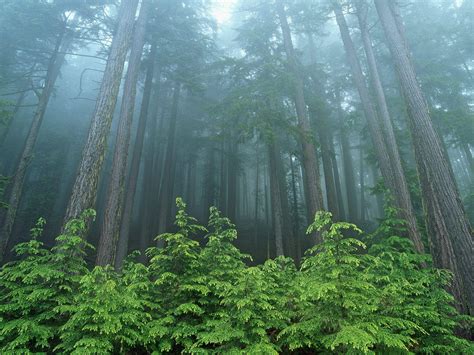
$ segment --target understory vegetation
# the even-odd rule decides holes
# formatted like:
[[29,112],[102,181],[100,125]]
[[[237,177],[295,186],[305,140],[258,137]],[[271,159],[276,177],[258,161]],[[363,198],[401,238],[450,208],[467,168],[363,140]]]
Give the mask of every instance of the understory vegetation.
[[69,222],[52,250],[47,249],[39,239],[46,220],[40,219],[31,231],[32,240],[16,245],[17,260],[4,265],[0,274],[0,354],[55,353],[75,354],[208,353],[220,354],[227,353],[265,354],[280,353],[366,353],[395,354],[399,353],[462,354],[474,353],[474,348],[470,342],[455,335],[463,327],[469,327],[470,317],[459,315],[453,305],[453,297],[443,289],[451,280],[448,272],[430,267],[430,256],[415,253],[409,240],[400,236],[403,232],[403,225],[392,208],[386,208],[386,216],[374,234],[366,235],[355,225],[343,222],[333,223],[330,212],[318,212],[313,223],[308,227],[308,233],[321,233],[324,242],[307,251],[299,267],[290,258],[280,257],[257,266],[249,266],[250,257],[242,253],[232,244],[238,234],[233,224],[215,208],[211,208],[208,226],[204,227],[186,213],[184,201],[177,199],[176,232],[163,234],[156,238],[165,246],[147,248],[148,263],[136,262],[137,253],[131,253],[119,272],[109,266],[88,268],[85,257],[91,246],[82,239],[89,221],[95,214],[92,210]]

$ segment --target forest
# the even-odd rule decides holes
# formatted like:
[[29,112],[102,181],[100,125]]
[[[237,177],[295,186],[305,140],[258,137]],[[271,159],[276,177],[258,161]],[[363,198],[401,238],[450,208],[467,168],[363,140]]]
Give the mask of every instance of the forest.
[[0,0],[0,354],[474,354],[474,0]]

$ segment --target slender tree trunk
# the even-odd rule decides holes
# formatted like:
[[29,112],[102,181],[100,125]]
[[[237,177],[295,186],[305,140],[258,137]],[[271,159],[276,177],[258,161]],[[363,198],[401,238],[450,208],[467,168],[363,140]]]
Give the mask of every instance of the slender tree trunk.
[[[153,83],[153,78],[155,70],[156,48],[156,43],[152,43],[149,55],[146,75],[136,135],[134,145],[126,191],[123,214],[120,229],[120,233],[115,264],[118,270],[121,266],[124,258],[128,251],[128,247],[130,228],[139,173],[144,140],[148,117],[148,113],[149,109]],[[159,75],[157,80],[159,81]]]
[[[295,105],[297,113],[298,125],[302,147],[302,159],[304,175],[305,192],[307,196],[307,207],[311,221],[314,217],[315,213],[323,208],[322,197],[320,182],[319,165],[308,117],[304,94],[304,88],[302,76],[300,72],[292,41],[290,28],[282,1],[278,0],[276,4],[282,32],[283,36],[284,45],[289,65],[295,80]],[[313,237],[313,243],[321,243],[320,234],[315,234]]]
[[362,141],[360,142],[359,153],[360,151],[359,160],[359,173],[360,195],[360,221],[362,222],[366,221],[366,211],[365,190],[365,182],[364,161],[364,157],[362,145]]
[[222,141],[221,145],[220,168],[220,173],[219,196],[219,209],[223,214],[227,214],[227,167],[226,160],[227,162],[226,146],[226,142]]
[[270,221],[271,218],[269,204],[269,197],[268,170],[270,170],[270,168],[268,165],[268,169],[264,169],[264,178],[263,176],[264,184],[264,200],[266,228],[267,232],[266,245],[266,259],[270,259],[271,255],[270,244],[270,236],[271,232]]
[[335,182],[332,163],[331,154],[330,148],[328,140],[328,132],[322,132],[327,130],[320,130],[319,138],[320,136],[321,154],[326,188],[326,192],[328,205],[328,209],[333,215],[336,221],[340,219],[340,216],[337,198]]
[[336,157],[334,146],[333,136],[331,136],[329,140],[331,155],[332,164],[335,187],[337,198],[338,204],[339,216],[340,220],[345,220],[346,218],[342,192],[340,176],[339,172],[338,163]]
[[293,219],[293,234],[295,238],[296,257],[295,260],[298,265],[301,259],[301,249],[300,234],[299,236],[300,231],[299,218],[298,197],[296,185],[296,175],[295,177],[296,172],[294,168],[293,156],[294,155],[290,154],[290,161],[291,179],[292,197]]
[[268,145],[269,159],[270,181],[270,191],[272,208],[273,220],[273,227],[275,235],[276,256],[284,256],[283,233],[283,215],[281,191],[279,177],[278,178],[277,154],[281,154],[277,150],[274,142],[270,142]]
[[256,145],[256,173],[255,186],[254,219],[254,226],[255,230],[254,237],[254,243],[255,252],[257,252],[258,248],[258,236],[259,230],[258,226],[259,222],[258,220],[259,214],[259,191],[260,185],[259,187],[260,170],[259,147],[259,143],[257,140]]
[[238,143],[233,141],[231,136],[230,148],[228,160],[227,179],[227,216],[231,219],[234,223],[236,219],[237,199],[237,186],[238,164],[237,155]]
[[206,176],[204,180],[204,196],[206,203],[206,210],[204,214],[204,218],[206,221],[209,217],[209,208],[216,205],[216,201],[215,194],[216,190],[215,181],[215,155],[214,151],[215,149],[214,144],[215,143],[211,142],[206,155],[207,160],[206,167]]
[[352,222],[357,222],[357,199],[356,194],[353,161],[351,153],[347,130],[346,129],[343,118],[343,112],[341,106],[342,103],[339,90],[336,90],[337,112],[337,117],[340,130],[340,140],[342,155],[344,179],[346,188],[347,203],[348,209],[348,220]]
[[72,41],[72,35],[66,34],[66,21],[63,28],[57,38],[54,50],[49,60],[45,81],[45,85],[41,92],[36,110],[19,160],[9,189],[8,209],[5,210],[3,218],[0,218],[3,224],[0,230],[0,262],[1,262],[8,246],[17,211],[19,206],[26,174],[29,163],[32,158],[34,149],[48,104],[61,68],[64,62],[65,54],[60,54],[67,51]]
[[163,170],[163,179],[160,190],[160,197],[158,215],[158,234],[161,234],[165,232],[169,222],[172,204],[174,180],[176,149],[175,145],[176,131],[176,127],[178,112],[178,106],[181,88],[181,84],[176,81],[173,95],[173,99],[170,117],[170,123],[168,133],[168,140],[166,149],[166,153]]
[[434,128],[430,117],[428,105],[417,80],[413,64],[410,59],[408,50],[389,5],[389,1],[383,0],[374,0],[377,10],[394,61],[402,92],[406,101],[416,160],[422,191],[422,198],[426,214],[426,221],[431,242],[431,250],[436,267],[450,269],[454,275],[451,290],[458,303],[458,308],[465,313],[474,314],[474,247],[472,232],[460,198],[450,165],[440,139]]
[[65,222],[71,219],[76,218],[86,209],[94,207],[96,201],[98,182],[105,155],[107,137],[109,133],[123,72],[124,64],[132,33],[138,0],[123,0],[120,6],[117,29],[113,38],[105,71],[103,76],[99,94],[92,118],[91,124],[72,192],[65,214]]
[[[359,94],[368,124],[379,165],[386,185],[395,199],[395,203],[399,209],[400,217],[405,219],[407,222],[408,235],[414,245],[416,251],[422,253],[424,249],[421,237],[418,231],[409,193],[396,146],[392,146],[393,142],[386,144],[387,139],[385,136],[383,127],[390,129],[384,124],[389,124],[391,129],[390,119],[389,117],[385,120],[379,120],[371,99],[351,37],[340,5],[335,1],[333,1],[333,6],[337,21],[352,73],[352,77]],[[374,74],[376,68],[372,68],[371,74]],[[393,136],[393,127],[390,132]]]
[[281,153],[279,147],[277,140],[275,143],[276,149],[276,160],[277,170],[281,201],[282,211],[282,223],[284,236],[283,240],[284,250],[286,250],[285,255],[292,256],[294,259],[296,256],[296,244],[295,237],[291,224],[288,193],[286,175]]
[[143,193],[140,205],[140,211],[141,221],[139,233],[139,247],[142,254],[142,259],[146,259],[145,252],[150,245],[151,240],[155,236],[158,229],[158,222],[156,217],[160,202],[160,194],[162,170],[162,158],[163,156],[159,138],[164,129],[165,113],[164,108],[159,115],[161,103],[161,96],[160,92],[162,86],[159,80],[155,84],[154,92],[155,102],[150,116],[151,120],[148,127],[149,133],[146,138],[146,147],[142,163],[143,169],[142,177]]
[[124,86],[114,153],[109,183],[106,198],[97,254],[96,264],[103,266],[109,264],[113,264],[115,257],[122,213],[124,201],[123,197],[127,166],[131,129],[135,105],[136,91],[140,68],[142,54],[145,41],[145,32],[149,11],[150,13],[150,1],[144,0],[141,5],[140,13],[135,28]]
[[189,210],[192,213],[195,207],[195,202],[196,180],[196,158],[197,157],[194,156],[190,157],[190,161],[188,163],[187,176],[186,181],[187,179],[186,190],[186,199]]

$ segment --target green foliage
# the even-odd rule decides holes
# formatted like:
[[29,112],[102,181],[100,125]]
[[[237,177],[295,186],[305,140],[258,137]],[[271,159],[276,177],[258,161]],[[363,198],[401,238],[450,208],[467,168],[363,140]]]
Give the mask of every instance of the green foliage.
[[93,211],[86,211],[80,219],[70,221],[65,228],[65,233],[57,238],[57,245],[51,250],[46,249],[43,244],[38,240],[46,223],[44,219],[39,219],[35,227],[31,229],[31,240],[17,245],[14,250],[20,259],[4,265],[0,273],[0,353],[26,353],[50,350],[58,339],[60,328],[68,318],[63,312],[64,308],[71,304],[72,297],[77,291],[80,277],[87,272],[86,264],[83,258],[85,254],[84,248],[88,246],[80,236],[85,228],[86,220],[93,215]]
[[[307,232],[320,231],[324,241],[308,251],[298,271],[292,259],[281,257],[250,268],[246,263],[250,256],[241,253],[233,244],[238,235],[235,226],[215,208],[211,208],[208,227],[204,227],[185,212],[186,204],[177,198],[176,232],[157,236],[158,246],[146,250],[151,262],[145,265],[135,261],[136,253],[131,253],[120,272],[114,271],[110,266],[87,269],[84,258],[87,245],[81,237],[93,212],[88,212],[80,219],[69,222],[64,233],[57,238],[57,245],[49,252],[38,240],[45,222],[41,218],[31,231],[32,239],[15,247],[19,260],[4,265],[0,274],[0,353],[22,353],[54,352],[78,354],[175,353],[217,354],[230,353],[269,354],[305,352],[320,353],[473,353],[472,344],[455,336],[454,329],[470,319],[458,315],[452,306],[453,298],[444,289],[450,278],[448,272],[420,266],[429,263],[429,257],[414,253],[409,240],[398,236],[400,222],[388,214],[368,246],[362,240],[362,231],[352,224],[342,222],[332,223],[330,212],[319,212]],[[206,241],[197,241],[204,232]]]

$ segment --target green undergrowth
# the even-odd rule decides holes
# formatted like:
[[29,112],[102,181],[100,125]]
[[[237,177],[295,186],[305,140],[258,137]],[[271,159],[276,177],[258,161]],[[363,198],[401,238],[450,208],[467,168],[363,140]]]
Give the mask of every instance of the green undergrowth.
[[[455,336],[455,329],[469,324],[469,318],[458,315],[453,305],[453,298],[443,289],[450,281],[449,272],[419,266],[431,263],[428,256],[415,254],[409,241],[399,236],[398,222],[389,221],[394,216],[388,216],[374,235],[367,236],[353,224],[341,222],[333,223],[329,212],[318,212],[307,233],[317,231],[322,234],[324,242],[307,251],[298,269],[291,258],[279,257],[258,266],[248,266],[246,262],[250,257],[240,252],[232,243],[237,237],[236,227],[215,208],[211,208],[208,226],[204,227],[186,213],[185,204],[178,198],[177,232],[159,235],[165,247],[147,249],[149,262],[145,265],[135,260],[137,253],[131,253],[119,273],[110,267],[87,268],[84,258],[91,247],[82,238],[89,218],[94,216],[89,210],[81,218],[70,222],[52,250],[45,248],[39,239],[45,221],[41,218],[32,230],[32,240],[14,247],[19,260],[4,265],[0,273],[0,354],[56,353],[73,354],[155,354],[178,353],[211,354],[312,354],[339,353],[343,354],[474,353],[473,344]],[[204,232],[207,243],[202,247],[195,239]]]

